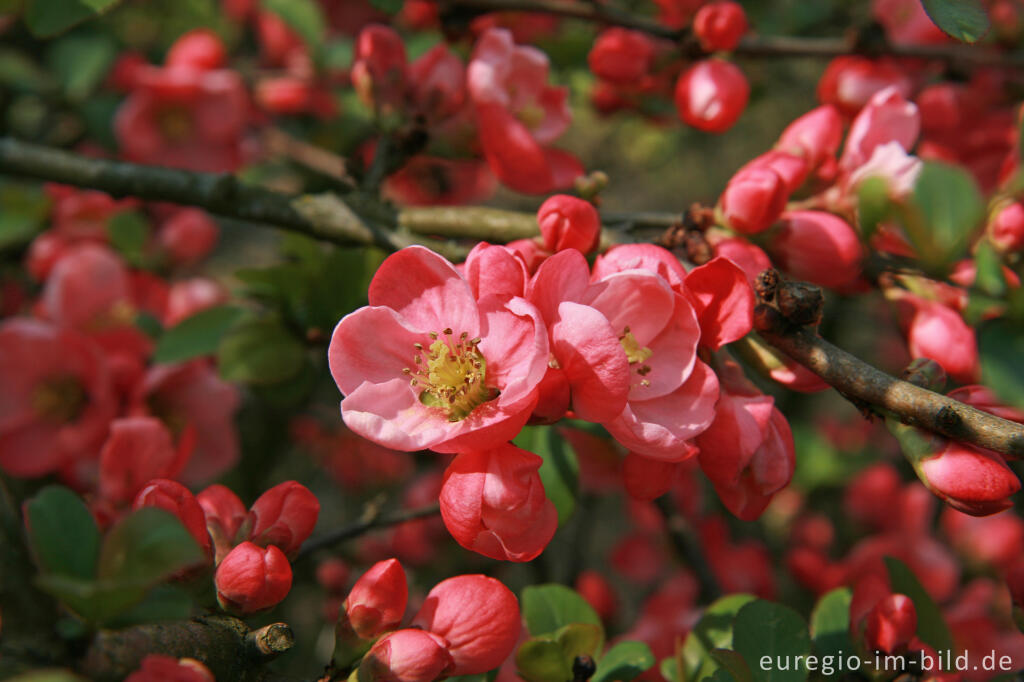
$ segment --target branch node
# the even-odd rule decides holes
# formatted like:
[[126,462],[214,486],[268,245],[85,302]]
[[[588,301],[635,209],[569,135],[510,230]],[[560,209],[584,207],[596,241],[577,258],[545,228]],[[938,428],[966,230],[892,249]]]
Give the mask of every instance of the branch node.
[[291,649],[294,643],[294,636],[290,627],[285,623],[274,623],[252,631],[246,635],[246,645],[250,656],[256,659],[269,660]]

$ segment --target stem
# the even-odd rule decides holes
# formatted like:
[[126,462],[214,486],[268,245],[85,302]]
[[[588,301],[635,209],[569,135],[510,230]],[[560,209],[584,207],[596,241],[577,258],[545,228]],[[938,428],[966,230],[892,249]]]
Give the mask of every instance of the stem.
[[370,504],[364,513],[362,518],[354,523],[304,543],[295,561],[307,557],[317,551],[360,536],[369,531],[401,524],[405,522],[430,517],[440,513],[439,505],[433,505],[414,509],[402,510],[388,514],[382,514],[378,505]]
[[[855,39],[833,38],[810,38],[779,36],[772,37],[746,36],[732,52],[738,56],[776,58],[801,57],[830,58],[851,54],[862,54],[873,57],[885,56],[926,59],[980,66],[1024,67],[1024,52],[1008,52],[962,45],[859,45]],[[571,0],[448,0],[447,7],[454,9],[465,9],[481,13],[522,11],[543,13],[627,28],[644,32],[657,37],[677,41],[690,37],[690,29],[672,29],[652,20],[604,6]]]
[[674,506],[668,495],[663,495],[654,501],[665,521],[671,541],[677,552],[696,574],[700,590],[700,602],[709,604],[723,594],[720,585],[703,553],[701,544],[690,523]]
[[1014,458],[1024,458],[1024,425],[1003,419],[940,394],[893,377],[833,345],[809,328],[770,324],[757,329],[765,340],[816,374],[848,398],[888,411],[907,424],[926,429],[952,439],[995,451]]

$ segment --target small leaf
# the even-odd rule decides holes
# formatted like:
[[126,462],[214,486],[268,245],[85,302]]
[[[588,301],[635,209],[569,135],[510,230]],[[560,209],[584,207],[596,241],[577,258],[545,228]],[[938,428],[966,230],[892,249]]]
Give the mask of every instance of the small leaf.
[[28,0],[25,16],[25,21],[31,32],[37,36],[44,38],[53,36],[66,30],[79,23],[97,16],[115,7],[122,0]]
[[962,255],[975,229],[984,216],[985,206],[982,195],[973,177],[960,167],[938,162],[925,162],[914,187],[914,203],[921,215],[924,234],[916,234],[918,230],[907,230],[927,262],[934,266],[943,266]]
[[884,557],[893,593],[904,594],[912,600],[917,614],[918,629],[917,633],[921,640],[928,644],[937,651],[950,651],[953,647],[953,640],[941,611],[910,569],[901,560],[891,557]]
[[309,48],[316,50],[322,45],[325,34],[326,22],[319,4],[313,0],[261,0],[263,8],[277,15],[293,30],[300,36]]
[[99,558],[98,578],[122,584],[149,587],[182,570],[203,562],[204,556],[198,545],[176,516],[162,509],[146,507],[133,512],[116,523],[104,539]]
[[984,37],[990,28],[990,22],[984,6],[981,0],[922,0],[922,5],[934,24],[944,32],[952,37],[964,42],[973,43]]
[[566,657],[571,661],[578,656],[585,655],[594,658],[603,647],[604,639],[604,632],[602,627],[584,623],[574,623],[562,627],[556,632],[554,639],[560,646]]
[[401,10],[403,4],[403,0],[370,0],[370,4],[379,10],[389,14],[394,14]]
[[727,649],[716,648],[709,652],[713,659],[738,682],[753,682],[753,677],[750,671],[750,667],[741,655],[735,651]]
[[664,678],[669,682],[684,682],[678,658],[673,657],[667,657],[662,659],[659,665],[659,671]]
[[301,371],[305,358],[305,349],[302,343],[275,318],[253,318],[236,325],[229,334],[224,337],[219,345],[217,355],[220,372],[223,379],[259,385],[273,384],[287,380]]
[[720,667],[710,654],[711,650],[717,648],[731,648],[733,644],[733,624],[737,613],[747,604],[757,599],[751,594],[734,594],[718,599],[707,608],[700,620],[685,640],[683,648],[683,659],[686,669],[683,678],[689,681],[695,682],[712,676]]
[[80,101],[87,97],[103,79],[117,55],[117,46],[112,39],[104,35],[69,35],[53,43],[47,54],[48,63],[61,82],[66,96],[73,101]]
[[[733,630],[733,640],[734,648],[748,664],[755,682],[801,682],[808,677],[805,661],[811,650],[811,642],[806,623],[798,613],[787,606],[763,600],[756,600],[746,605],[737,613]],[[763,665],[765,657],[770,660],[770,665]],[[805,657],[801,662],[796,661],[798,656]]]
[[108,235],[113,246],[130,264],[138,266],[142,263],[144,250],[150,234],[150,226],[147,220],[139,213],[132,211],[118,213],[111,217],[106,226]]
[[[832,590],[820,598],[811,614],[810,631],[816,654],[821,658],[825,656],[834,656],[836,661],[844,653],[856,651],[849,635],[849,612],[853,592],[847,587]],[[840,673],[836,671],[830,677]]]
[[25,510],[30,545],[42,573],[59,575],[86,580],[93,578],[97,570],[97,562],[100,552],[100,534],[93,517],[80,497],[63,486],[51,485],[44,488],[26,503]]
[[1001,401],[1024,410],[1024,363],[1020,362],[1024,354],[1024,329],[1019,321],[1007,319],[985,321],[978,331],[979,348],[983,383],[994,391]]
[[634,679],[655,665],[655,657],[646,643],[637,641],[622,641],[610,648],[599,661],[595,675],[591,679],[595,682],[627,682]]
[[984,293],[994,297],[1001,297],[1006,293],[1007,285],[999,255],[988,240],[981,240],[977,246],[975,257],[976,273],[975,286]]
[[888,183],[883,177],[871,176],[862,181],[857,189],[858,205],[857,217],[862,241],[868,243],[880,224],[890,215],[892,207],[888,194]]
[[525,587],[522,596],[522,611],[529,633],[534,636],[544,635],[554,633],[562,627],[575,623],[586,623],[601,627],[601,621],[591,606],[577,593],[568,587],[556,583]]
[[529,682],[567,682],[572,679],[572,659],[567,658],[562,648],[556,641],[540,638],[531,638],[524,642],[520,647],[516,655],[516,664],[519,675]]
[[174,363],[205,355],[211,355],[217,352],[220,342],[228,332],[239,320],[243,314],[243,309],[230,305],[222,305],[203,310],[183,320],[168,330],[161,336],[154,352],[154,363]]

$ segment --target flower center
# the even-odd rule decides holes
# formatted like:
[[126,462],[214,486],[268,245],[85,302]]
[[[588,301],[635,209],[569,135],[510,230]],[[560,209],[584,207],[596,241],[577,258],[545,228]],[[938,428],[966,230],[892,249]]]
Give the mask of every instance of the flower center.
[[[627,359],[631,367],[635,365],[639,365],[635,371],[640,377],[645,377],[653,369],[648,365],[644,363],[653,355],[653,351],[647,347],[641,347],[639,343],[631,332],[627,325],[619,337],[620,343],[626,353]],[[644,378],[641,378],[640,385],[645,387],[650,385],[650,381]]]
[[417,352],[414,357],[415,369],[404,367],[403,372],[412,376],[410,383],[415,387],[423,387],[419,399],[425,405],[445,410],[449,421],[460,421],[470,414],[477,406],[496,397],[499,391],[486,386],[486,360],[478,348],[479,338],[468,340],[468,333],[464,332],[456,339],[451,328],[443,330],[443,339],[439,333],[430,332],[432,342],[427,349],[420,343],[413,344]]
[[36,387],[32,397],[33,407],[37,414],[46,419],[58,424],[68,423],[76,419],[84,409],[88,401],[87,393],[80,380],[72,376],[63,376],[44,381]]
[[180,142],[188,139],[192,131],[192,126],[189,114],[186,110],[177,107],[173,107],[161,111],[158,115],[158,124],[161,131],[169,142]]

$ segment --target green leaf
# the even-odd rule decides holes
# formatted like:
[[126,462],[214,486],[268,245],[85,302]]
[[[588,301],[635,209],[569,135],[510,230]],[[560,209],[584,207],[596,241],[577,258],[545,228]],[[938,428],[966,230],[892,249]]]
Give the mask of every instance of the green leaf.
[[107,534],[101,548],[97,575],[100,580],[109,580],[121,584],[149,587],[182,570],[200,563],[205,559],[199,546],[177,517],[165,510],[147,507],[135,511],[117,522]]
[[884,557],[893,593],[904,594],[912,600],[917,614],[918,636],[937,651],[950,651],[953,647],[953,640],[941,611],[910,569],[901,560],[891,557]]
[[[808,677],[804,661],[797,662],[796,656],[809,656],[811,649],[811,642],[806,623],[798,613],[787,606],[763,600],[756,600],[743,607],[736,616],[733,631],[734,648],[748,664],[754,680],[758,682],[800,682]],[[772,662],[763,667],[763,657],[769,657]]]
[[86,678],[81,677],[66,669],[37,669],[7,678],[7,682],[86,682]]
[[305,357],[305,349],[302,343],[276,319],[267,317],[244,320],[222,339],[217,351],[219,370],[225,380],[261,385],[272,384],[287,380],[301,371]]
[[888,183],[883,177],[871,176],[862,181],[857,189],[858,205],[857,217],[862,241],[866,243],[871,239],[880,223],[889,217],[892,207],[888,194]]
[[1007,285],[1003,272],[1001,259],[989,240],[981,240],[977,246],[974,259],[977,273],[975,281],[975,286],[984,293],[994,297],[1001,297],[1006,293]]
[[[832,590],[820,598],[811,613],[810,630],[816,654],[821,658],[825,656],[835,656],[837,661],[840,655],[855,651],[854,645],[849,635],[849,612],[853,592],[847,587]],[[838,670],[828,677],[838,675]]]
[[41,92],[54,88],[56,84],[50,74],[36,63],[30,56],[19,50],[4,47],[0,49],[0,86],[20,91]]
[[32,240],[42,229],[49,213],[51,204],[41,187],[5,182],[0,182],[0,249],[21,246]]
[[80,101],[87,97],[103,79],[117,55],[117,44],[106,35],[95,34],[93,35],[73,35],[62,38],[52,44],[47,55],[48,64],[61,81],[65,94],[71,101]]
[[925,162],[914,187],[914,203],[919,210],[923,222],[924,234],[917,234],[918,230],[908,230],[908,234],[916,243],[926,262],[934,266],[944,266],[963,253],[974,231],[984,216],[985,206],[982,195],[973,177],[960,167],[938,162]]
[[146,218],[139,213],[134,211],[118,212],[107,221],[106,229],[112,245],[130,264],[138,266],[142,263],[145,247],[150,237],[150,226]]
[[579,466],[573,451],[558,434],[555,428],[550,426],[528,426],[523,428],[513,442],[518,446],[539,455],[544,460],[539,472],[548,499],[552,501],[558,513],[559,526],[563,525],[574,513],[578,491]]
[[522,592],[522,611],[529,633],[534,636],[550,634],[569,624],[578,623],[586,623],[601,627],[601,621],[591,606],[577,593],[564,585],[554,584],[547,584],[536,586],[528,586]]
[[241,318],[244,312],[241,307],[229,305],[221,305],[201,311],[183,320],[168,330],[161,336],[154,352],[154,363],[174,363],[205,355],[216,354],[220,342],[228,332]]
[[952,37],[964,42],[973,43],[984,37],[990,28],[990,22],[984,6],[981,0],[922,0],[922,4],[926,12],[933,22],[944,32]]
[[115,7],[122,0],[28,0],[25,16],[25,21],[30,31],[38,37],[50,37],[62,32],[81,22],[95,17]]
[[96,576],[98,558],[100,554],[100,534],[92,515],[81,498],[70,490],[62,486],[51,485],[44,488],[26,503],[26,519],[29,543],[43,574],[53,574],[86,580]]
[[753,676],[747,663],[739,653],[733,650],[717,648],[713,649],[709,652],[712,658],[721,666],[720,671],[725,670],[738,682],[753,682]]
[[685,666],[685,673],[682,677],[690,682],[695,682],[712,676],[720,667],[710,654],[711,649],[722,648],[733,648],[733,624],[737,613],[747,604],[757,599],[751,594],[734,594],[718,599],[709,606],[697,624],[687,637],[683,646],[683,662]]
[[394,14],[401,10],[403,4],[403,0],[370,0],[370,4],[377,9],[390,14]]
[[277,15],[292,29],[296,32],[311,49],[318,50],[323,43],[325,32],[326,22],[319,4],[314,0],[260,0],[263,8]]
[[149,591],[141,602],[119,615],[108,624],[111,628],[121,628],[139,624],[145,624],[173,620],[185,620],[192,614],[192,599],[187,591],[175,585],[159,585]]
[[92,623],[99,624],[108,622],[144,599],[147,590],[142,585],[122,584],[109,580],[101,580],[82,579],[56,574],[44,574],[37,577],[37,583],[41,589],[55,597],[80,617]]
[[669,682],[684,682],[678,658],[673,657],[667,657],[662,659],[659,665],[659,671],[664,678]]
[[572,662],[576,657],[584,655],[596,658],[604,643],[604,632],[602,626],[584,623],[573,623],[560,628],[555,634],[554,639],[559,645],[567,658]]
[[978,330],[978,337],[983,384],[992,389],[1003,402],[1024,410],[1024,363],[1020,362],[1024,354],[1024,330],[1019,320],[999,319],[985,322]]
[[519,675],[529,682],[567,682],[572,679],[572,660],[567,658],[558,643],[552,640],[537,638],[531,638],[524,642],[520,647],[516,655],[516,664]]
[[646,643],[637,641],[622,641],[610,648],[599,660],[595,675],[591,678],[593,682],[627,682],[634,679],[655,665],[655,657]]

